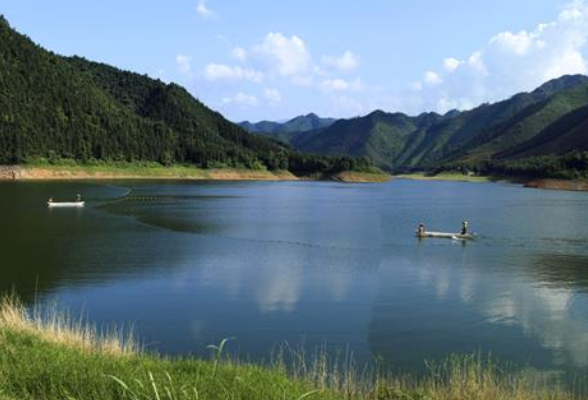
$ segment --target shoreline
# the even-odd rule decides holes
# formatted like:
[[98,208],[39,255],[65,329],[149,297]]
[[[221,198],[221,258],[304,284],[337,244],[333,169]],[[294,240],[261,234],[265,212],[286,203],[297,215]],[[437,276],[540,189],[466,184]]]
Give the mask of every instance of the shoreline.
[[588,181],[572,180],[571,181],[555,179],[542,179],[538,180],[532,180],[523,184],[527,188],[533,188],[547,190],[579,191],[588,191]]
[[129,164],[127,165],[25,165],[0,166],[0,181],[12,181],[105,180],[201,180],[224,181],[272,181],[329,180],[348,183],[369,183],[384,182],[390,179],[390,175],[379,173],[346,171],[331,175],[318,174],[316,175],[299,177],[287,170],[272,171],[229,168],[211,169],[205,169],[189,166],[172,166],[168,167],[156,165],[137,166]]
[[511,180],[495,177],[489,176],[469,175],[465,175],[457,173],[442,173],[435,175],[430,176],[423,173],[411,173],[407,174],[392,175],[397,179],[402,179],[424,181],[443,181],[466,182],[484,183],[487,182],[498,182],[500,181],[511,182]]
[[427,176],[422,173],[415,173],[413,174],[407,174],[393,175],[393,179],[403,179],[425,181],[443,181],[460,182],[483,183],[490,183],[503,182],[523,185],[526,188],[531,188],[547,190],[576,191],[588,191],[588,180],[574,180],[552,179],[548,178],[544,179],[526,179],[519,177],[480,176],[476,175],[466,175],[455,173],[443,173],[432,176]]
[[194,167],[154,167],[132,168],[105,166],[37,166],[20,165],[16,166],[0,166],[0,181],[40,181],[63,180],[125,180],[130,179],[135,180],[167,180],[183,179],[192,180],[289,180],[295,181],[300,179],[287,171],[275,171],[277,172],[233,169],[213,169],[207,170]]
[[229,168],[221,168],[205,169],[189,166],[171,166],[167,167],[155,164],[135,165],[131,164],[107,165],[25,165],[0,165],[0,182],[17,181],[64,181],[87,180],[183,180],[206,181],[330,181],[346,183],[381,183],[397,179],[401,179],[421,181],[439,181],[481,183],[503,182],[520,184],[527,188],[550,190],[575,191],[588,191],[588,180],[538,179],[525,179],[518,177],[509,177],[466,175],[455,173],[443,173],[431,176],[419,173],[391,175],[384,172],[369,172],[345,171],[330,175],[318,173],[307,176],[297,176],[286,170],[275,171]]
[[67,398],[86,399],[145,399],[190,400],[202,398],[213,400],[246,399],[254,400],[277,399],[351,400],[402,399],[447,399],[578,400],[583,397],[567,388],[549,384],[545,374],[526,374],[524,370],[509,367],[478,354],[449,356],[446,360],[431,364],[423,361],[431,371],[422,376],[394,375],[387,371],[354,364],[353,358],[341,360],[322,352],[308,356],[302,352],[285,348],[286,352],[277,354],[266,363],[256,364],[242,361],[226,353],[227,338],[217,346],[209,346],[211,358],[188,356],[174,358],[148,352],[132,333],[125,336],[122,329],[103,330],[54,309],[42,315],[36,307],[32,313],[13,296],[0,299],[0,379],[0,399],[34,399],[59,400]]

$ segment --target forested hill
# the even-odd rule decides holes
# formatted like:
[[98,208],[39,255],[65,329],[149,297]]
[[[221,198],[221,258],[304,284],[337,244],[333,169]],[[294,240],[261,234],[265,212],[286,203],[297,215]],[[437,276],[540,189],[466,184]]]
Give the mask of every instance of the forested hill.
[[290,134],[286,141],[297,149],[318,154],[368,156],[380,167],[397,172],[457,169],[486,173],[498,173],[512,175],[572,177],[588,177],[588,77],[580,75],[562,77],[549,81],[530,93],[519,93],[506,100],[491,104],[484,104],[472,110],[444,114],[426,113],[413,117],[401,113],[373,112],[363,117],[340,120],[325,128],[300,134]]
[[329,127],[337,120],[333,118],[322,118],[313,113],[305,115],[301,115],[284,122],[261,121],[256,123],[245,121],[238,124],[249,132],[262,136],[274,139],[293,147],[301,140],[308,137],[308,135],[314,135],[318,133],[323,129]]
[[118,161],[156,161],[163,164],[188,163],[203,167],[232,167],[288,169],[295,173],[330,172],[369,165],[367,159],[352,159],[348,157],[318,157],[302,155],[275,141],[252,135],[195,99],[183,88],[175,84],[166,84],[143,75],[124,71],[77,57],[69,58],[57,55],[38,46],[27,37],[17,32],[0,15],[0,164],[14,164],[37,158]]
[[[334,123],[337,120],[333,118],[322,118],[312,112],[306,115],[301,115],[284,122],[262,121],[255,123],[244,121],[238,124],[249,132],[273,135],[284,133],[301,133],[328,127]],[[285,134],[284,137],[288,137]]]

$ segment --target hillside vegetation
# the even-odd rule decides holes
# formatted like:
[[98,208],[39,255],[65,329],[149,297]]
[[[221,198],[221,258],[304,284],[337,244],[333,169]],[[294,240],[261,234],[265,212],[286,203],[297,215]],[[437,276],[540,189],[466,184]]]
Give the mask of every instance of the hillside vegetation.
[[373,112],[363,117],[339,120],[328,127],[303,133],[281,134],[275,137],[302,151],[326,155],[349,155],[370,157],[379,167],[396,172],[453,170],[466,172],[514,174],[536,177],[588,178],[588,167],[585,162],[588,150],[588,77],[576,74],[549,81],[530,93],[520,93],[506,100],[492,104],[484,104],[472,110],[461,112],[453,111],[446,114],[426,113],[413,117],[400,113]]
[[95,160],[117,162],[154,161],[164,165],[185,163],[204,168],[239,168],[280,170],[289,170],[297,174],[319,173],[334,173],[349,169],[362,169],[370,166],[368,159],[353,159],[346,156],[336,157],[323,157],[303,155],[275,141],[252,135],[207,107],[180,86],[77,57],[62,57],[44,49],[13,29],[4,18],[0,16],[0,164],[19,164],[39,160],[72,159],[82,163]]

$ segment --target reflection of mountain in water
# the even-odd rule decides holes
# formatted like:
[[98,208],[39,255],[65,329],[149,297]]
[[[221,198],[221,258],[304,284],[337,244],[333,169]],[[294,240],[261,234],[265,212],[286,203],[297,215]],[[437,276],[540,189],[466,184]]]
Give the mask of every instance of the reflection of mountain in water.
[[535,279],[541,282],[546,286],[550,288],[558,288],[566,290],[571,289],[584,293],[588,293],[588,241],[583,241],[579,244],[587,254],[539,254],[533,257],[533,261],[527,265],[529,273],[533,275]]
[[[2,259],[2,266],[0,270],[0,293],[16,289],[23,298],[28,299],[34,295],[35,291],[42,292],[54,287],[62,280],[69,279],[73,269],[83,269],[84,264],[73,266],[68,264],[67,259],[91,236],[100,234],[100,227],[105,224],[97,219],[92,209],[92,204],[119,197],[128,191],[123,188],[77,182],[66,183],[54,182],[43,182],[27,183],[0,183],[0,207],[3,211],[0,233],[0,252]],[[48,197],[53,197],[59,200],[73,198],[78,193],[82,193],[89,204],[85,209],[67,210],[48,209],[45,203]]]
[[[164,205],[141,201],[142,208],[133,205],[133,200],[127,202],[128,189],[122,187],[71,182],[67,183],[48,182],[44,183],[22,183],[0,185],[0,208],[13,210],[3,218],[3,227],[0,231],[0,251],[2,255],[2,267],[0,271],[0,293],[15,290],[26,301],[33,299],[37,295],[69,287],[97,285],[140,277],[146,278],[164,268],[169,273],[175,268],[185,265],[186,249],[197,251],[203,244],[190,242],[171,231],[159,230],[156,224],[138,224],[132,219],[122,218],[124,206],[139,210],[146,215],[150,213],[149,205],[161,208],[160,213],[151,212],[155,218],[168,212],[166,205],[171,204],[181,205],[186,199],[163,198]],[[48,209],[44,203],[47,198],[65,199],[74,195],[81,192],[88,205],[83,209]],[[121,213],[104,212],[111,208]],[[170,211],[170,220],[175,217]]]

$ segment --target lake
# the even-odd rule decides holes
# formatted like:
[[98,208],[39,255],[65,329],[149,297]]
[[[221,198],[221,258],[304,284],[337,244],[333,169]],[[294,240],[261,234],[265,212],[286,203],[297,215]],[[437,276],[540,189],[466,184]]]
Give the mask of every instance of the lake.
[[[532,370],[582,375],[588,372],[588,193],[532,190],[509,184],[394,180],[384,184],[342,184],[331,182],[49,182],[0,184],[0,292],[16,291],[26,303],[57,304],[98,324],[133,326],[147,349],[170,354],[201,354],[224,338],[233,338],[228,347],[251,360],[268,359],[271,349],[285,342],[310,348],[348,349],[360,363],[377,357],[404,371],[422,371],[424,359],[439,360],[450,354],[481,352]],[[417,223],[424,222],[429,230],[458,231],[464,218],[479,237],[475,242],[414,238]],[[56,200],[70,200],[80,192],[88,203],[84,209],[48,209],[44,201],[52,195]]]

